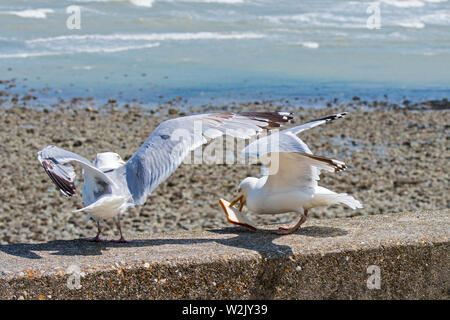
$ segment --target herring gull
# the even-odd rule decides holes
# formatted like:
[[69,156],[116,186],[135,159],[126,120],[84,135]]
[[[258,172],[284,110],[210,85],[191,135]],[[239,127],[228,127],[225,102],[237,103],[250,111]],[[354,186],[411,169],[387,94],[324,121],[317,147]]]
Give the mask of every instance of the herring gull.
[[166,120],[158,126],[130,159],[125,163],[117,153],[109,152],[98,153],[93,163],[79,155],[55,146],[48,146],[38,152],[38,159],[48,175],[64,195],[70,197],[75,194],[75,171],[70,163],[76,163],[82,167],[84,180],[82,191],[82,199],[85,207],[73,212],[85,212],[97,223],[98,233],[91,241],[101,241],[100,235],[102,230],[100,226],[100,218],[116,218],[116,224],[120,234],[119,242],[125,242],[120,225],[120,217],[128,208],[144,204],[148,195],[163,181],[169,177],[179,166],[183,160],[191,151],[212,139],[225,135],[247,139],[262,132],[278,127],[293,118],[291,113],[284,112],[242,112],[238,113],[214,113],[193,115]]
[[[301,132],[343,117],[347,113],[339,113],[325,118],[314,120],[304,124],[283,130],[257,140],[248,145],[242,152],[260,160],[266,170],[261,178],[248,177],[241,181],[237,189],[238,197],[230,203],[222,199],[219,200],[221,205],[227,216],[228,221],[256,230],[256,225],[249,220],[241,211],[246,204],[249,211],[258,214],[274,214],[290,212],[296,212],[300,214],[300,220],[293,226],[282,226],[274,233],[281,234],[289,234],[295,232],[306,220],[308,212],[311,208],[336,204],[343,204],[353,209],[362,208],[361,203],[346,193],[337,193],[318,185],[320,170],[332,172],[339,172],[346,169],[345,162],[320,156],[314,155],[309,148],[297,135]],[[238,210],[232,208],[238,201],[240,204]]]

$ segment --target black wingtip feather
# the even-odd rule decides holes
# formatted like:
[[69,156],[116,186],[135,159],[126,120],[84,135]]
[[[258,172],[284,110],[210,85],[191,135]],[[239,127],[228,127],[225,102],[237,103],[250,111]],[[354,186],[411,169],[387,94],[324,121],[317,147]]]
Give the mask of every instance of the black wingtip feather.
[[323,118],[315,119],[311,121],[307,122],[308,123],[320,121],[325,121],[326,124],[337,119],[343,118],[347,113],[348,112],[343,112],[341,113],[340,113],[329,116]]
[[74,181],[67,180],[53,173],[53,169],[55,165],[55,163],[50,159],[46,159],[42,161],[42,166],[47,174],[55,184],[65,196],[72,197],[75,193],[76,188],[73,182]]
[[293,119],[293,113],[285,112],[239,112],[238,115],[244,116],[251,119],[267,123],[264,125],[259,127],[267,130],[273,128],[277,128],[281,126],[281,124],[286,123]]

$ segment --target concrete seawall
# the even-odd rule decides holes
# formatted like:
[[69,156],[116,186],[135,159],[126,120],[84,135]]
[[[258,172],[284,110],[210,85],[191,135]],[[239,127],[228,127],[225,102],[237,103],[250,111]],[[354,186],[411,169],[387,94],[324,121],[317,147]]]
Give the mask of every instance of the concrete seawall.
[[91,243],[83,240],[55,241],[33,244],[12,244],[0,246],[0,299],[7,299],[448,299],[450,295],[449,241],[450,231],[450,210],[443,210],[325,220],[308,220],[302,229],[293,235],[277,236],[270,232],[275,226],[256,232],[237,227],[205,231],[164,234],[141,235],[132,242],[126,244],[106,243]]

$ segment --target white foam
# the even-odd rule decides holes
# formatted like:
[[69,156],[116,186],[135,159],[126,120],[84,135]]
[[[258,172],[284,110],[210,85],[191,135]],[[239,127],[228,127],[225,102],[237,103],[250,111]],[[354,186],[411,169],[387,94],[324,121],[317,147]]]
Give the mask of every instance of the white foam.
[[27,52],[8,54],[0,54],[0,58],[25,58],[43,56],[48,56],[69,54],[80,53],[113,53],[132,50],[136,50],[157,47],[161,44],[158,43],[153,43],[149,44],[129,46],[120,46],[108,48],[104,47],[87,47],[83,48],[77,47],[73,47],[71,51],[66,50],[64,51],[53,51],[31,52]]
[[361,28],[366,26],[366,17],[345,16],[337,15],[331,13],[321,12],[311,12],[307,13],[288,15],[262,16],[258,17],[271,23],[279,25],[292,24],[304,26],[333,27],[344,28]]
[[5,58],[27,58],[32,57],[43,56],[58,55],[58,53],[54,52],[35,52],[31,53],[22,53],[4,54],[0,54],[0,59]]
[[125,0],[73,0],[71,1],[83,3],[98,2],[122,2]]
[[33,9],[18,11],[6,11],[0,12],[0,13],[14,15],[24,18],[34,18],[43,19],[47,18],[47,14],[50,13],[54,13],[54,10],[46,8],[41,8],[43,9]]
[[428,24],[437,25],[450,25],[450,11],[438,11],[431,14],[425,15],[420,18],[421,21]]
[[39,38],[26,41],[29,44],[44,42],[70,41],[77,40],[105,40],[114,41],[118,40],[125,41],[162,41],[173,40],[177,41],[190,40],[217,40],[240,39],[258,39],[266,36],[262,34],[249,32],[243,33],[233,33],[235,32],[228,33],[206,32],[199,32],[195,33],[161,33],[139,34],[112,34],[108,35],[98,34],[74,35],[68,35],[44,38]]
[[107,48],[103,47],[81,48],[82,49],[72,51],[72,52],[81,53],[112,53],[125,51],[141,49],[157,47],[161,44],[157,43],[152,43],[150,44],[139,45],[127,46],[122,46]]
[[141,7],[152,7],[155,2],[177,2],[198,3],[214,3],[221,4],[219,3],[226,4],[239,4],[244,3],[244,0],[72,0],[72,1],[84,3],[95,2],[127,2],[133,5]]
[[382,0],[383,3],[394,6],[400,8],[404,8],[421,7],[425,5],[424,3],[418,0]]
[[315,49],[319,48],[319,44],[316,42],[303,42],[302,45],[307,48],[314,49]]
[[423,22],[419,21],[405,21],[401,22],[398,22],[397,25],[406,28],[411,28],[422,29],[426,26],[425,25]]
[[91,70],[94,68],[91,66],[74,66],[70,69],[75,70]]
[[152,7],[154,2],[154,0],[128,0],[130,3],[136,6],[143,7]]
[[244,0],[186,0],[186,2],[196,2],[211,3],[215,3],[232,4],[239,4],[244,3]]
[[315,42],[308,41],[304,42],[292,42],[288,44],[298,46],[303,46],[303,47],[311,49],[315,49],[319,48],[319,43]]

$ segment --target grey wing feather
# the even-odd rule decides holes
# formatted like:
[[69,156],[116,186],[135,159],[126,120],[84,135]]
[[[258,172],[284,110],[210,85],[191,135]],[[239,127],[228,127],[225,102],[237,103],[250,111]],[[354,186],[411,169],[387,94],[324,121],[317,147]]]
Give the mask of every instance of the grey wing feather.
[[37,157],[43,168],[51,179],[64,195],[70,197],[74,195],[76,190],[74,180],[76,176],[75,170],[68,162],[75,162],[81,165],[83,169],[98,178],[113,185],[115,183],[102,172],[96,168],[85,158],[75,153],[53,146],[48,146],[38,152]]
[[244,113],[216,113],[195,115],[168,120],[160,124],[132,157],[128,161],[125,166],[126,181],[135,204],[144,204],[147,197],[157,186],[174,172],[189,152],[207,142],[207,138],[212,139],[224,135],[228,135],[240,138],[249,138],[260,132],[276,127],[292,119],[292,114],[279,112],[248,112]]

